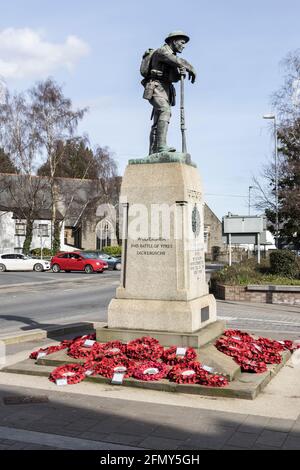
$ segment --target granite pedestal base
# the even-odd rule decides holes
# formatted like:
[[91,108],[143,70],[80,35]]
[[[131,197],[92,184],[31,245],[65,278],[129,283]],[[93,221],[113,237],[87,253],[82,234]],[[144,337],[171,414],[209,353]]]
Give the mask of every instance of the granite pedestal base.
[[175,345],[179,347],[192,347],[197,349],[213,341],[218,337],[223,334],[225,327],[224,321],[217,321],[193,333],[170,331],[161,331],[149,329],[147,330],[134,328],[128,329],[106,327],[97,329],[96,332],[97,341],[102,342],[117,340],[125,343],[144,336],[151,336],[158,340],[162,346],[167,347]]
[[189,301],[175,301],[163,300],[135,299],[117,298],[112,300],[109,306],[108,324],[108,328],[147,330],[192,333],[216,321],[216,302],[213,295],[208,294]]

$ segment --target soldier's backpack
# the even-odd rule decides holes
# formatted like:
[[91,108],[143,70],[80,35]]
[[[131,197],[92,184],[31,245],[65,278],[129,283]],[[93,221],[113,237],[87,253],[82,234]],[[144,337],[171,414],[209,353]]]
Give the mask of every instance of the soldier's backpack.
[[155,50],[150,48],[146,50],[142,58],[141,66],[140,67],[140,71],[141,75],[145,78],[148,78],[150,74],[151,68],[151,62],[153,54]]

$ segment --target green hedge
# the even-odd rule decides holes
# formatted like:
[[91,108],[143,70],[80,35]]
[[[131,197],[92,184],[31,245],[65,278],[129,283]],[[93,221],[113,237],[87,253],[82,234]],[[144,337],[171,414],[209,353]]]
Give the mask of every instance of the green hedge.
[[122,250],[121,246],[109,246],[111,247],[106,247],[101,250],[109,255],[119,257],[117,256],[121,256]]
[[300,285],[300,281],[299,276],[290,277],[284,274],[272,273],[269,265],[264,260],[259,266],[253,259],[234,264],[230,267],[226,265],[222,270],[212,273],[210,282],[213,289],[216,284],[235,285],[259,284],[264,285],[268,284],[283,285]]
[[[42,255],[47,257],[51,257],[52,256],[52,252],[51,249],[45,248],[42,251]],[[39,248],[35,248],[30,251],[31,255],[36,256],[41,256],[41,249]]]
[[299,267],[296,255],[292,252],[288,250],[277,250],[270,253],[270,270],[271,274],[273,274],[288,277],[292,279],[299,277]]

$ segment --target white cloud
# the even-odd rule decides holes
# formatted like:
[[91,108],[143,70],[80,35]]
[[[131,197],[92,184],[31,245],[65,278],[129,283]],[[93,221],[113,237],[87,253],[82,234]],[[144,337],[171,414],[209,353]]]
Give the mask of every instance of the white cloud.
[[79,38],[73,35],[69,35],[64,42],[60,44],[46,41],[41,32],[26,28],[20,29],[8,28],[0,31],[0,76],[6,78],[11,78],[20,79],[29,77],[40,78],[59,68],[63,68],[72,69],[81,57],[86,56],[89,52],[89,46]]

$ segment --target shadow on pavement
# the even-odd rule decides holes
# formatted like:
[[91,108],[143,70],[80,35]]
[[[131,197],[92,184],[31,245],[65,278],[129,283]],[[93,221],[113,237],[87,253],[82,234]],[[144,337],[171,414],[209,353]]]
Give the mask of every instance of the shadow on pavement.
[[[1,435],[0,449],[49,449],[53,448],[68,449],[92,448],[99,449],[99,443],[104,443],[103,449],[109,449],[111,444],[155,450],[165,450],[236,449],[300,449],[300,421],[284,420],[265,417],[160,404],[139,402],[107,397],[23,388],[3,385],[0,394],[0,416],[1,420],[0,433],[4,433],[5,429],[33,431],[40,434],[34,434],[29,444],[25,432],[23,443],[19,433],[18,440],[12,440],[13,431],[9,432],[10,437],[6,443]],[[42,395],[48,397],[49,402],[4,405],[4,397]],[[107,386],[107,390],[113,394],[114,390],[113,386]],[[50,436],[60,436],[59,440]],[[86,440],[80,442],[72,439]],[[15,401],[10,399],[7,403]]]
[[82,333],[94,331],[93,322],[82,322],[67,324],[41,323],[38,322],[29,317],[20,316],[12,315],[0,315],[0,319],[17,322],[23,323],[28,326],[21,327],[20,330],[25,331],[23,332],[32,331],[39,329],[47,331],[47,338],[54,339],[60,339],[60,336],[64,334],[64,331],[68,331],[73,329],[73,333]]

